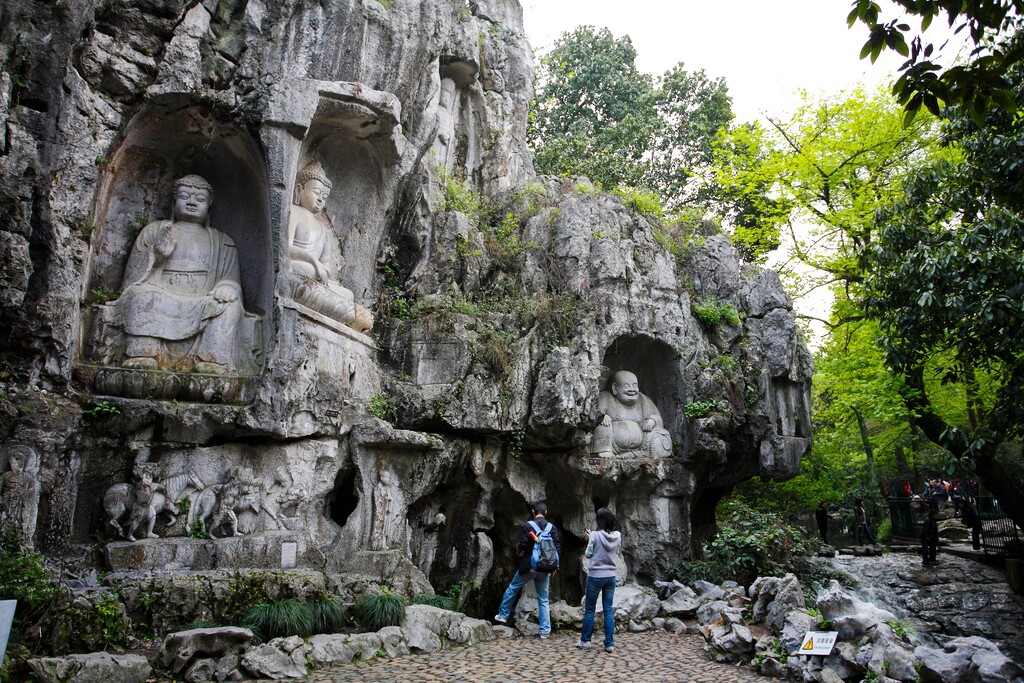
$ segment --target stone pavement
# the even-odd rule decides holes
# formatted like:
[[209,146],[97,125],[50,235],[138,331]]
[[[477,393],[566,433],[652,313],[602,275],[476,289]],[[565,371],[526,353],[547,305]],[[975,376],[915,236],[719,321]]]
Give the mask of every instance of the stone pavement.
[[322,683],[374,682],[431,683],[517,683],[525,681],[543,681],[601,683],[609,682],[650,683],[767,683],[770,679],[756,675],[751,668],[710,662],[703,652],[704,639],[700,636],[654,631],[642,633],[616,633],[615,653],[607,654],[600,645],[601,634],[595,633],[594,647],[587,650],[577,650],[574,645],[580,635],[574,631],[557,632],[547,641],[531,638],[504,638],[470,647],[458,647],[433,653],[367,661],[313,672],[307,680]]

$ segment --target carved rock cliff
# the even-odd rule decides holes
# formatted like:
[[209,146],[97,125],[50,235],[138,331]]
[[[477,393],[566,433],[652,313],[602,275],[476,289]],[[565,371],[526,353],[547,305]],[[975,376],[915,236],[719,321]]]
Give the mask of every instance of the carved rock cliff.
[[[559,576],[562,592],[579,593],[576,562],[596,506],[612,505],[621,521],[629,574],[650,581],[695,552],[714,529],[714,504],[740,481],[754,476],[793,477],[809,444],[810,358],[776,274],[742,265],[726,239],[704,224],[667,226],[581,180],[535,177],[524,134],[532,86],[532,60],[517,0],[146,1],[24,1],[5,9],[0,36],[0,245],[0,328],[6,396],[0,407],[0,471],[10,471],[11,452],[28,445],[27,467],[40,485],[19,489],[37,510],[29,536],[44,552],[119,571],[302,567],[402,580],[417,590],[465,578],[496,586],[511,569],[514,544],[529,501],[547,498],[571,562]],[[254,371],[223,375],[184,372],[170,361],[154,370],[121,366],[105,351],[105,311],[122,294],[127,261],[142,225],[171,218],[174,180],[198,173],[214,187],[210,221],[236,248]],[[333,187],[327,202],[338,278],[375,320],[367,335],[297,302],[290,272],[288,224],[299,170],[317,160]],[[598,396],[618,370],[632,371],[672,437],[672,455],[593,455],[587,445],[599,421]],[[146,529],[152,516],[155,539],[121,541],[112,522]]]

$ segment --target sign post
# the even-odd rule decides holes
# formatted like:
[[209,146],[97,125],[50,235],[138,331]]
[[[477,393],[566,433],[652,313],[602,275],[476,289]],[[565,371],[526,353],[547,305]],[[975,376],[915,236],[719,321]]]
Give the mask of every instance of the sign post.
[[794,655],[826,655],[830,654],[837,640],[838,632],[827,632],[807,631],[805,637],[797,651],[792,653]]

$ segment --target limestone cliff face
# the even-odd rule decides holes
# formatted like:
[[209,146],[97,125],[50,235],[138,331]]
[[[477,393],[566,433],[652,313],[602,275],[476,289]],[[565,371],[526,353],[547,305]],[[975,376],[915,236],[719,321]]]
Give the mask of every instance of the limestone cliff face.
[[[35,544],[53,555],[102,548],[109,569],[308,566],[440,585],[464,577],[484,582],[506,567],[528,500],[548,499],[572,564],[559,576],[570,593],[580,572],[574,565],[596,505],[612,505],[623,522],[625,557],[633,576],[659,578],[713,531],[715,502],[746,477],[792,477],[809,445],[810,359],[775,274],[741,266],[726,239],[700,227],[668,228],[581,181],[535,177],[524,138],[533,66],[516,0],[138,1],[20,2],[5,10],[0,37],[0,241],[0,318],[4,350],[1,470],[9,471],[13,446],[28,445]],[[210,223],[234,241],[256,372],[229,376],[190,374],[171,365],[154,371],[123,367],[110,352],[109,328],[139,228],[172,215],[173,182],[185,174],[200,174],[214,187]],[[298,170],[318,160],[334,187],[326,204],[337,280],[376,318],[369,335],[331,319],[299,297],[291,270],[288,228]],[[671,456],[591,454],[588,444],[599,420],[598,395],[618,369],[634,372],[674,441]],[[162,496],[139,516],[155,515],[157,539],[119,542],[113,523],[132,525],[133,498],[123,500],[120,517],[111,486],[140,493],[139,474],[152,474]],[[694,310],[738,311],[738,319],[700,322]],[[227,538],[200,540],[206,527]]]

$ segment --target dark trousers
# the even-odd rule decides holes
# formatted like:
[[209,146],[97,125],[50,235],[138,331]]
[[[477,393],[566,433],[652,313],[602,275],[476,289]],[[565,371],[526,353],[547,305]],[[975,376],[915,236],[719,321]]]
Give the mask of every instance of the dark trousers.
[[922,556],[924,564],[929,564],[937,561],[937,545],[923,540],[922,543]]

